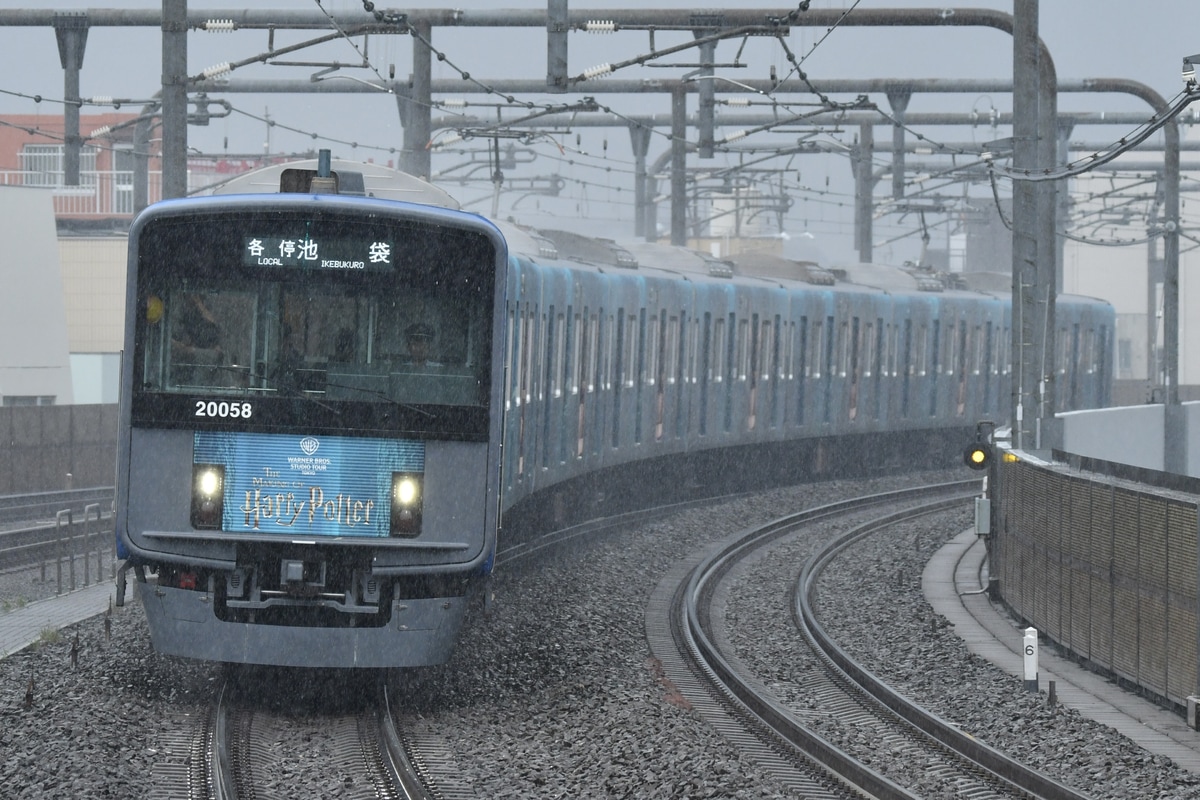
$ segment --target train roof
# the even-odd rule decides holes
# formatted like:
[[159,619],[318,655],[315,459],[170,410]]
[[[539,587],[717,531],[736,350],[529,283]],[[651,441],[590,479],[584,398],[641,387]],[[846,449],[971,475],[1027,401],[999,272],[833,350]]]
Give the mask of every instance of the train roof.
[[[855,263],[824,266],[812,260],[794,259],[766,252],[749,252],[721,257],[675,245],[642,241],[619,241],[561,230],[531,228],[511,220],[493,220],[506,238],[510,252],[537,260],[595,269],[613,268],[671,273],[695,280],[756,281],[779,285],[797,284],[891,293],[920,293],[965,292],[1007,298],[1011,293],[1011,274],[985,272],[941,273],[911,265],[900,267],[870,263]],[[459,210],[462,205],[448,192],[418,177],[382,165],[336,159],[331,162],[332,172],[361,174],[361,185],[356,177],[351,179],[348,193]],[[317,169],[316,158],[275,164],[235,176],[203,192],[215,195],[278,192],[284,169]],[[1080,301],[1106,302],[1092,298],[1075,297]]]
[[[430,183],[412,175],[382,165],[334,159],[331,163],[331,172],[356,173],[362,175],[362,193],[370,197],[432,205],[457,210],[462,207],[453,196]],[[281,175],[285,169],[317,169],[317,159],[309,159],[276,164],[236,175],[224,182],[211,187],[206,193],[215,194],[274,193],[279,191]]]

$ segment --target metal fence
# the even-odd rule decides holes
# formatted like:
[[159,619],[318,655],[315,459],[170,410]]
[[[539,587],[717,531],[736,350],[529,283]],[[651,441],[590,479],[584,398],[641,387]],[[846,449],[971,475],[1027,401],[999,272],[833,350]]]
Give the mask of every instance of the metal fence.
[[58,493],[64,507],[45,513],[46,494],[0,497],[0,508],[12,509],[25,508],[35,515],[20,521],[7,520],[0,528],[0,614],[34,601],[48,598],[111,579],[115,574],[113,515],[113,491],[110,487]]
[[991,573],[1005,602],[1022,618],[1081,660],[1181,709],[1187,706],[1187,697],[1198,694],[1198,582],[1198,495],[1155,488],[1094,473],[1079,472],[1064,465],[1000,461],[993,472],[993,538],[989,544]]

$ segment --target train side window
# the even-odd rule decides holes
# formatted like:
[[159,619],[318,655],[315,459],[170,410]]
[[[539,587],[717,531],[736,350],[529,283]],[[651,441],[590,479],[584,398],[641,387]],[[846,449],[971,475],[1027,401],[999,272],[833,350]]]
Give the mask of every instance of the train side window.
[[856,316],[852,318],[847,347],[849,360],[848,371],[850,390],[848,402],[848,417],[851,421],[857,418],[858,406],[859,380],[860,362],[859,358],[860,344],[859,340],[860,334],[860,318]]
[[551,379],[551,385],[550,389],[552,397],[557,398],[561,397],[563,393],[563,385],[565,350],[564,343],[565,327],[565,315],[560,312],[555,315],[551,306],[551,314],[553,321],[553,327],[551,331],[552,341],[552,356],[550,361]]
[[906,321],[903,326],[897,325],[892,325],[892,376],[897,377],[906,372],[909,355],[907,349],[910,343],[910,322]]
[[715,383],[723,382],[725,366],[724,360],[725,356],[725,332],[726,322],[724,318],[719,317],[714,320],[713,329],[713,343],[711,349],[711,363],[709,373],[710,380]]
[[864,378],[871,377],[874,373],[876,369],[875,361],[876,355],[875,322],[867,322],[865,326],[863,366],[862,375]]
[[802,315],[799,324],[798,336],[795,346],[795,351],[799,359],[796,369],[796,374],[799,379],[796,384],[796,425],[804,425],[806,420],[805,414],[807,398],[806,391],[808,387],[809,353],[809,346],[810,330],[807,317]]
[[959,322],[959,339],[962,352],[960,368],[964,374],[977,374],[977,361],[974,349],[978,328],[970,325],[964,320]]
[[686,373],[684,378],[694,385],[698,380],[699,372],[697,365],[697,356],[699,352],[700,334],[700,318],[693,316],[686,344],[687,349],[684,367]]
[[681,386],[675,393],[675,432],[676,438],[682,438],[685,432],[686,424],[686,417],[684,410],[685,390],[688,380],[686,372],[688,360],[687,352],[689,327],[686,312],[681,312],[678,318],[678,323],[671,323],[671,331],[678,331],[678,341],[670,348],[677,360],[672,369],[672,374]]
[[994,375],[996,371],[995,363],[993,357],[995,351],[994,338],[994,330],[993,323],[987,322],[983,329],[983,334],[979,343],[979,349],[981,356],[984,360],[981,366],[981,370],[984,375]]
[[640,351],[640,342],[638,318],[630,313],[626,320],[625,350],[622,360],[622,375],[625,388],[632,388],[638,379],[637,370],[638,364],[637,355]]
[[597,374],[597,384],[602,392],[612,390],[613,371],[615,367],[616,330],[613,314],[605,316],[602,312],[598,331],[599,359]]
[[922,372],[923,375],[929,373],[936,377],[939,373],[941,368],[942,348],[942,328],[940,319],[934,319],[932,325],[932,330],[930,338],[930,342],[932,347],[932,352],[928,370]]
[[998,325],[993,332],[993,374],[998,375],[1003,375],[1007,374],[1007,365],[1005,357],[1005,343],[1009,334],[1008,330]]
[[914,349],[912,320],[906,319],[904,323],[904,328],[901,365],[902,369],[901,408],[901,416],[907,418],[909,414],[910,391],[910,380],[913,375],[914,367],[913,361]]
[[885,361],[883,368],[885,377],[896,377],[897,351],[897,335],[896,326],[889,323],[886,325],[885,342]]
[[795,375],[794,354],[795,322],[789,319],[784,325],[784,331],[782,337],[782,352],[780,358],[780,376],[789,381],[794,380]]
[[815,379],[820,378],[822,374],[823,360],[821,356],[823,351],[824,331],[824,322],[819,319],[813,322],[811,342],[812,347],[810,356],[808,360],[811,370],[811,377]]
[[843,320],[838,324],[836,346],[836,376],[843,378],[847,377],[850,369],[850,360],[851,338],[849,334],[849,324],[848,320]]
[[943,351],[946,355],[944,370],[947,375],[957,374],[963,353],[962,348],[961,323],[955,323],[951,318],[945,328],[946,345]]
[[1071,343],[1072,337],[1069,333],[1067,328],[1063,327],[1058,329],[1058,354],[1056,370],[1059,375],[1065,375],[1067,371],[1067,367],[1071,359]]
[[928,328],[923,324],[918,327],[914,350],[916,358],[915,367],[915,376],[922,377],[926,375],[928,363]]
[[[570,334],[571,362],[570,367],[571,371],[570,390],[572,394],[580,393],[581,387],[580,376],[583,368],[581,360],[583,356],[582,341],[584,337],[584,331],[581,323],[581,315],[578,311],[572,315],[572,329]],[[586,308],[582,318],[586,321]]]
[[[548,383],[551,352],[551,343],[550,338],[552,334],[550,326],[553,320],[552,308],[550,314],[536,311],[533,320],[533,332],[531,376],[532,392],[533,397],[539,402],[543,401],[546,393],[550,391]],[[544,345],[544,349],[538,346],[539,343]]]
[[977,376],[981,374],[983,367],[983,354],[986,340],[983,334],[983,330],[981,326],[976,326],[972,329],[971,348],[971,370],[972,374]]
[[578,389],[577,380],[577,369],[579,353],[578,345],[579,333],[579,317],[569,305],[566,314],[563,346],[564,352],[564,362],[562,366],[562,386],[565,394],[576,394]]
[[749,322],[749,328],[747,333],[747,321],[743,319],[739,327],[742,331],[743,345],[743,362],[745,367],[741,376],[741,380],[748,381],[749,390],[747,422],[747,430],[753,430],[757,427],[759,367],[758,361],[761,357],[758,338],[759,328],[759,316],[755,313]]
[[664,372],[665,381],[670,385],[678,383],[678,374],[681,364],[681,338],[682,326],[679,317],[671,316],[667,321],[664,333],[663,355],[666,360]]
[[660,360],[660,343],[659,336],[660,320],[657,314],[647,317],[645,359],[645,383],[652,386],[660,383],[658,371]]
[[750,362],[751,336],[749,329],[750,321],[746,319],[739,319],[737,327],[736,359],[733,379],[745,382],[753,367]]
[[762,348],[761,363],[761,380],[771,380],[778,377],[777,371],[779,343],[778,336],[778,326],[779,318],[777,314],[773,320],[763,320],[761,327],[760,347]]
[[527,403],[531,401],[532,386],[531,381],[532,353],[531,340],[534,317],[527,305],[524,312],[520,317],[521,350],[522,356],[520,367],[518,389],[521,402]]
[[585,355],[585,362],[584,385],[581,385],[581,394],[599,392],[602,388],[600,371],[601,351],[600,331],[602,326],[602,311],[598,312],[593,312],[585,323],[585,330],[588,332],[584,347]]
[[957,358],[955,368],[957,372],[958,382],[956,400],[956,412],[958,416],[964,416],[966,407],[967,383],[969,365],[968,360],[970,353],[967,340],[968,332],[968,327],[965,321],[960,321],[958,325],[957,334],[954,339],[957,343]]
[[505,389],[506,409],[510,409],[519,404],[519,395],[516,388],[517,364],[519,364],[520,353],[517,321],[517,311],[515,307],[511,307],[508,311],[508,322],[507,327],[508,337],[507,346],[509,367],[506,371],[505,381],[506,385]]
[[835,319],[833,316],[827,316],[825,322],[825,326],[826,336],[821,354],[822,370],[823,374],[828,378],[834,376],[835,362],[835,338],[836,334]]

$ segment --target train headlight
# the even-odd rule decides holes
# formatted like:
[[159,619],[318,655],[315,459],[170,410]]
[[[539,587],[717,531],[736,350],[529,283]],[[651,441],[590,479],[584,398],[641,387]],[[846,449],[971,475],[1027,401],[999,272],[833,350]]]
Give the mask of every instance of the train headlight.
[[420,533],[422,512],[423,476],[419,473],[399,473],[393,473],[392,480],[390,533],[394,536],[415,536]]
[[220,465],[204,464],[194,464],[191,498],[191,523],[193,528],[199,529],[218,530],[222,527],[223,511],[224,467]]
[[975,443],[968,447],[964,452],[964,461],[967,466],[976,470],[981,470],[986,469],[990,466],[993,456],[991,446],[985,443]]

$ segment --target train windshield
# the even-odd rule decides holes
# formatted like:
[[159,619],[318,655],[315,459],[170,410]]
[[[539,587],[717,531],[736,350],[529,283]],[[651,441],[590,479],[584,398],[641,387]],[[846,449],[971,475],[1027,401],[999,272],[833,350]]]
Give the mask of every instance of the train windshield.
[[495,249],[484,236],[463,230],[406,221],[331,215],[304,217],[272,214],[154,219],[145,226],[137,243],[137,291],[140,308],[135,335],[135,396],[184,397],[200,402],[246,398],[267,403],[299,399],[312,401],[311,407],[338,414],[366,405],[386,408],[459,407],[486,409],[488,405]]

